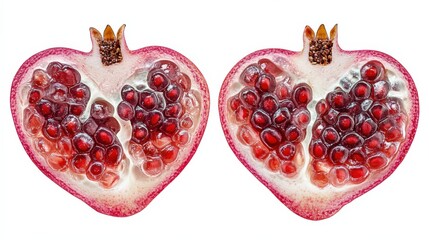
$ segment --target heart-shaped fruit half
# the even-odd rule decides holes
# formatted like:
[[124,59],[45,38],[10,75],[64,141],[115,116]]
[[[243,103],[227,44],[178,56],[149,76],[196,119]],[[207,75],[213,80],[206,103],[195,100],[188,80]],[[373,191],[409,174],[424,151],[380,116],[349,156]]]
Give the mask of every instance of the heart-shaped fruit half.
[[163,47],[147,47],[131,51],[126,45],[123,25],[115,36],[111,27],[107,26],[103,34],[91,27],[92,52],[87,53],[65,48],[53,48],[38,53],[27,60],[19,69],[13,81],[11,91],[11,109],[16,129],[23,146],[31,159],[42,172],[60,186],[99,212],[114,216],[128,216],[139,212],[155,197],[180,173],[190,160],[198,147],[206,126],[209,110],[209,92],[204,77],[192,62],[176,51]]
[[219,99],[219,109],[222,127],[229,145],[240,161],[282,202],[293,211],[302,217],[316,220],[330,217],[346,204],[378,185],[396,169],[405,156],[411,144],[417,128],[419,112],[418,94],[412,78],[403,66],[389,55],[376,51],[344,51],[337,44],[337,27],[332,28],[329,36],[322,24],[316,33],[310,27],[306,27],[304,33],[304,49],[300,53],[281,49],[269,49],[257,51],[240,60],[228,74],[221,88]]

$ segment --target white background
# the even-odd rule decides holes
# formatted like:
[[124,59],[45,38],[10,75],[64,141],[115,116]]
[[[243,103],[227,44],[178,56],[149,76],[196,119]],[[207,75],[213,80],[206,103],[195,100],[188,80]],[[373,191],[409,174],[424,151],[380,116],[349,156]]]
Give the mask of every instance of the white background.
[[[429,94],[425,93],[428,88],[428,27],[429,19],[423,1],[401,1],[400,5],[389,1],[340,1],[336,3],[328,1],[242,1],[244,3],[215,1],[99,1],[1,1],[0,6],[0,164],[0,239],[234,239],[360,239],[364,238],[375,239],[428,239],[429,192],[428,123]],[[236,62],[249,53],[259,49],[274,47],[300,51],[302,47],[302,32],[306,24],[316,29],[322,22],[330,29],[335,23],[339,23],[339,41],[342,49],[376,49],[392,55],[406,67],[414,78],[420,94],[421,112],[419,129],[409,153],[395,173],[379,186],[346,206],[332,218],[321,221],[310,221],[297,216],[282,204],[239,163],[225,141],[218,118],[217,97],[223,79]],[[9,106],[9,92],[13,77],[20,65],[29,57],[39,51],[51,47],[68,47],[86,51],[90,51],[89,27],[103,28],[110,23],[115,30],[123,23],[127,23],[126,36],[130,50],[151,45],[167,46],[181,52],[195,63],[206,77],[211,93],[211,111],[206,133],[194,158],[183,172],[142,212],[128,218],[115,218],[98,213],[53,183],[35,167],[24,151],[14,129]]]

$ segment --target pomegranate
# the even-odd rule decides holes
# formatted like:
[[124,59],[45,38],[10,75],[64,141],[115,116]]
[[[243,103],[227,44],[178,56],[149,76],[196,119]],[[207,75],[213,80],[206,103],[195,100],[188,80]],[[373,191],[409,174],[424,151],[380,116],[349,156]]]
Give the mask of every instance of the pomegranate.
[[239,61],[228,74],[221,88],[219,99],[219,112],[224,133],[231,148],[243,165],[283,203],[295,213],[307,219],[318,220],[330,217],[340,210],[346,204],[378,185],[390,175],[403,160],[413,140],[418,125],[419,103],[416,87],[409,73],[398,61],[386,54],[376,51],[345,51],[340,48],[337,41],[337,25],[328,34],[323,24],[315,33],[308,25],[304,32],[304,48],[300,53],[281,49],[267,49],[254,52]]
[[40,170],[57,184],[99,212],[114,216],[129,216],[142,210],[184,169],[196,151],[205,130],[209,111],[209,94],[207,85],[203,76],[194,64],[180,53],[164,47],[147,47],[131,51],[126,45],[123,25],[115,35],[111,27],[107,26],[103,34],[94,28],[90,29],[93,50],[87,53],[65,48],[54,48],[43,51],[29,58],[18,71],[13,81],[11,91],[11,109],[17,132],[25,150]]

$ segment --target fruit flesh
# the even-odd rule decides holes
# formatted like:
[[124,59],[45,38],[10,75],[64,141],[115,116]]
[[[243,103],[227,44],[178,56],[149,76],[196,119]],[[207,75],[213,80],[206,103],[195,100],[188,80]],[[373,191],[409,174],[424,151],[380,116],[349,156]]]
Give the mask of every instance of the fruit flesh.
[[[310,41],[305,32],[304,39],[304,49],[301,53],[278,49],[268,49],[255,52],[242,59],[231,71],[226,78],[220,92],[219,109],[222,126],[228,143],[241,162],[288,207],[300,216],[315,220],[330,217],[346,204],[379,184],[395,170],[404,157],[410,146],[416,130],[418,119],[418,98],[415,86],[409,74],[396,60],[385,54],[374,51],[343,51],[333,38],[332,62],[324,66],[308,62]],[[301,144],[305,147],[300,158],[302,165],[295,175],[289,176],[272,170],[271,165],[259,160],[267,158],[272,152],[256,134],[256,140],[250,141],[245,137],[252,134],[243,126],[251,126],[251,122],[237,125],[237,116],[241,117],[240,121],[247,121],[250,112],[242,109],[235,95],[247,86],[241,79],[246,69],[258,63],[262,59],[269,59],[282,73],[278,80],[287,79],[293,87],[302,83],[308,84],[312,91],[312,101],[307,105],[311,118],[306,129],[307,133]],[[343,137],[348,133],[348,143],[360,142],[361,136],[353,135],[351,129],[355,129],[355,119],[343,113],[338,119],[339,111],[348,100],[347,95],[335,89],[340,87],[347,93],[361,77],[360,69],[367,63],[374,60],[382,62],[386,70],[386,75],[391,87],[386,97],[383,90],[387,84],[377,84],[378,94],[371,93],[372,85],[368,84],[370,93],[365,93],[365,83],[355,91],[362,100],[369,97],[376,99],[371,103],[364,103],[370,119],[374,121],[386,117],[380,101],[401,99],[400,104],[392,104],[394,110],[396,105],[405,111],[397,117],[398,121],[405,120],[400,130],[393,128],[391,133],[387,134],[390,141],[385,144],[384,152],[368,156],[360,153],[357,148],[347,153],[352,159],[345,157],[347,152],[338,146],[333,152],[331,148],[324,149],[321,143],[325,144],[322,135],[325,134],[325,140],[330,141],[333,148],[341,141],[338,131]],[[366,139],[381,129],[382,125],[373,132],[371,120],[364,124],[357,124],[362,133],[370,135],[362,139],[362,144],[377,147],[377,137],[371,142]],[[331,161],[312,161],[315,157],[324,159],[330,156],[340,163],[346,158],[345,164],[335,164]],[[352,105],[350,111],[362,112],[362,110]],[[365,168],[358,164],[361,158],[367,164]],[[391,128],[391,121],[386,121],[384,128]],[[333,126],[339,126],[333,131],[324,131]],[[347,169],[347,159],[351,166]],[[369,170],[370,166],[377,169]]]
[[[63,48],[57,48],[46,50],[35,55],[26,61],[16,75],[11,90],[11,108],[17,132],[27,153],[40,170],[59,185],[100,212],[115,216],[129,216],[140,211],[175,178],[191,159],[197,148],[205,128],[209,106],[209,99],[207,86],[201,73],[188,59],[173,50],[161,47],[148,47],[133,51],[128,50],[123,37],[118,39],[121,46],[122,59],[120,63],[105,65],[101,62],[98,50],[98,38],[91,28],[91,35],[93,42],[93,50],[89,53]],[[129,145],[132,127],[130,122],[119,117],[117,107],[122,100],[121,93],[122,86],[129,85],[136,89],[148,88],[147,75],[152,69],[159,68],[159,59],[176,64],[178,72],[186,76],[186,80],[180,79],[180,85],[187,89],[188,94],[180,104],[187,107],[181,111],[185,128],[177,129],[177,133],[169,127],[170,142],[174,140],[180,144],[181,152],[175,151],[176,148],[162,148],[162,153],[169,163],[160,170],[156,161],[150,161],[147,165],[141,162],[147,158],[144,154],[137,160],[131,155]],[[63,116],[61,112],[51,111],[49,104],[40,106],[40,111],[29,104],[29,93],[33,91],[32,81],[45,92],[51,84],[44,77],[48,65],[53,62],[59,62],[69,66],[80,74],[80,82],[66,81],[69,100],[68,113]],[[61,138],[55,139],[55,121],[49,131],[51,139],[46,137],[41,130],[47,121],[46,118],[53,118],[65,127],[60,128]],[[94,111],[91,115],[91,107],[98,100],[108,102],[113,108],[107,106],[107,111]],[[153,139],[148,139],[159,147],[167,143],[164,137],[154,134]],[[87,138],[78,138],[73,143],[73,137],[83,132],[91,137],[93,143],[86,142]],[[56,101],[61,101],[62,91],[56,91]],[[90,89],[91,96],[84,95],[86,88]],[[33,94],[34,102],[39,101],[37,94]]]

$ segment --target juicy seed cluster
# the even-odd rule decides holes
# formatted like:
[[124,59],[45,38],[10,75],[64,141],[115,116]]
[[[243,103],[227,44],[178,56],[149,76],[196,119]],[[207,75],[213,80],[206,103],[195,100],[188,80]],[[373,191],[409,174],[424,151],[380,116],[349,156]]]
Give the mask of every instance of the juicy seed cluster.
[[400,143],[404,141],[407,122],[407,118],[402,105],[402,100],[388,96],[390,89],[390,83],[385,72],[384,66],[379,61],[370,61],[362,66],[360,73],[361,79],[354,84],[348,92],[339,87],[327,94],[326,98],[319,101],[316,106],[317,117],[312,130],[312,139],[309,146],[309,152],[312,158],[310,166],[310,173],[312,182],[319,187],[324,187],[330,184],[337,187],[347,184],[356,184],[364,182],[370,174],[386,167],[397,152]]
[[141,169],[146,175],[153,176],[159,175],[167,165],[175,161],[178,157],[180,148],[188,145],[190,141],[192,131],[196,127],[195,121],[197,121],[201,103],[196,94],[191,88],[191,82],[189,77],[185,74],[181,72],[176,64],[167,60],[162,60],[154,63],[147,76],[147,83],[148,87],[144,87],[140,91],[129,85],[125,85],[121,91],[121,96],[122,100],[117,107],[117,111],[120,118],[127,121],[130,121],[132,128],[129,145],[129,152]]
[[249,146],[255,159],[264,163],[269,170],[275,172],[279,172],[288,177],[295,176],[298,171],[302,166],[301,158],[302,152],[302,146],[301,141],[305,138],[306,130],[311,118],[310,113],[307,108],[308,103],[312,100],[312,92],[310,86],[305,83],[291,84],[291,80],[285,77],[285,72],[278,66],[268,59],[262,59],[257,62],[246,67],[240,76],[240,81],[244,86],[239,92],[229,98],[228,103],[229,114],[232,119],[238,126],[237,137],[244,144]]
[[37,69],[33,73],[28,94],[28,105],[24,110],[24,126],[27,132],[31,136],[36,150],[47,160],[47,164],[54,170],[85,176],[89,180],[98,182],[102,187],[109,188],[113,187],[119,179],[118,168],[123,157],[122,147],[115,135],[120,129],[120,125],[113,116],[114,107],[105,100],[97,99],[91,104],[90,116],[84,121],[82,115],[86,109],[91,95],[89,87],[81,82],[81,77],[78,71],[71,66],[57,62],[51,62],[45,70]]

